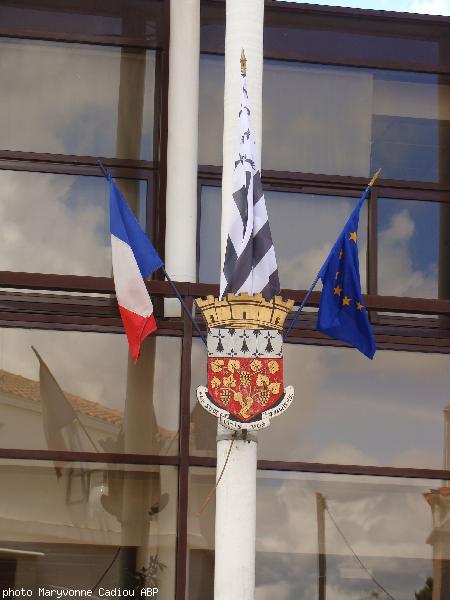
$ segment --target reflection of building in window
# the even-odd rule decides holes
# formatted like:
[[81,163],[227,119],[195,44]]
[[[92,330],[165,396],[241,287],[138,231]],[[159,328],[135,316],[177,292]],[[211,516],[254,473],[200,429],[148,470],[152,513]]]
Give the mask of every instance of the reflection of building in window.
[[445,181],[439,165],[446,160],[447,166],[450,159],[448,145],[442,143],[442,135],[450,135],[450,88],[449,81],[433,75],[414,73],[401,73],[381,71],[374,75],[373,118],[371,169],[375,165],[383,167],[383,178],[417,181]]
[[432,532],[427,541],[433,548],[433,600],[447,600],[450,596],[450,558],[449,554],[450,534],[450,487],[440,487],[442,488],[432,490],[424,495],[426,500],[430,506],[432,512],[433,526]]
[[[0,369],[0,447],[17,447],[17,442],[20,447],[41,448],[46,448],[47,444],[44,435],[41,413],[39,381],[35,381]],[[66,392],[65,396],[95,441],[101,446],[101,441],[110,438],[117,439],[123,422],[123,413],[119,411]],[[87,444],[82,450],[92,452],[92,448]]]
[[[430,490],[430,492],[423,494],[431,509],[432,517],[432,531],[426,542],[433,547],[433,600],[447,600],[450,596],[450,555],[449,551],[450,543],[450,487],[446,485],[440,488]],[[444,463],[443,468],[450,471],[450,404],[444,408]]]

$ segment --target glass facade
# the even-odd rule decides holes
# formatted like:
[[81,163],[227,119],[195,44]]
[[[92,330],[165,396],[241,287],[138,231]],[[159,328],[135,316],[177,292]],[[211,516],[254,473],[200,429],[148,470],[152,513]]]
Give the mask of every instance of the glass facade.
[[[255,598],[263,600],[272,597],[316,599],[324,584],[329,596],[341,599],[366,599],[391,596],[397,599],[408,600],[428,586],[430,578],[436,581],[437,562],[447,571],[450,549],[445,525],[442,529],[444,514],[432,521],[430,508],[445,497],[443,489],[436,490],[434,481],[422,480],[356,477],[260,471],[257,481],[256,589]],[[212,597],[214,554],[214,502],[210,503],[199,517],[198,511],[209,487],[214,484],[214,470],[194,468],[191,473],[189,508],[189,565],[188,600],[201,600]],[[320,560],[320,550],[324,550],[325,560]]]
[[[174,573],[176,538],[177,472],[175,467],[146,467],[109,465],[101,463],[56,463],[52,465],[34,461],[2,461],[0,465],[1,494],[0,505],[0,520],[2,524],[0,565],[3,582],[10,576],[14,589],[24,588],[33,592],[33,597],[39,597],[39,588],[67,590],[91,589],[94,594],[105,595],[105,590],[138,588],[142,579],[139,573],[145,573],[149,587],[160,587],[162,598],[173,598],[175,584]],[[55,478],[55,469],[60,474]]]
[[449,277],[446,260],[446,256],[450,231],[450,222],[447,205],[436,202],[400,200],[381,197],[378,201],[378,269],[379,277],[378,288],[380,294],[396,296],[411,296],[429,298],[448,298]]
[[[135,365],[128,355],[128,344],[125,336],[102,333],[66,331],[49,331],[11,328],[0,330],[1,363],[0,368],[0,448],[48,449],[58,451],[158,454],[177,454],[178,450],[181,339],[160,336],[147,339],[143,345],[139,362]],[[75,412],[75,421],[59,426],[68,402]],[[48,383],[49,372],[63,392],[59,394]],[[49,420],[48,411],[55,413],[55,421]],[[60,430],[63,435],[56,435]]]
[[[297,62],[266,60],[264,64],[263,94],[262,169],[368,177],[381,166],[384,178],[434,182],[447,180],[448,146],[450,131],[450,82],[444,77],[418,73],[304,64]],[[216,117],[224,110],[219,108],[223,93],[224,66],[222,57],[203,55],[201,61],[199,164],[221,164],[221,119]]]
[[[0,173],[0,197],[2,216],[0,236],[0,270],[110,277],[111,272],[109,212],[109,188],[105,178],[3,170]],[[118,184],[126,196],[144,228],[146,223],[146,211],[147,181],[118,180]]]
[[[4,149],[58,154],[100,156],[152,160],[155,86],[155,53],[151,51],[25,40],[3,39],[0,43],[0,77],[3,83],[1,103],[3,108],[0,118],[0,147]],[[125,126],[124,120],[128,122],[129,130],[117,137],[117,131]],[[133,107],[135,111],[132,118],[126,111]],[[124,85],[124,74],[127,78],[128,91]],[[133,139],[139,129],[139,140]]]
[[[352,208],[354,201],[348,198],[321,195],[272,191],[266,191],[265,195],[272,236],[277,242],[276,248],[281,288],[296,289],[308,289],[315,275],[320,269]],[[199,264],[199,282],[214,283],[220,270],[220,234],[221,188],[204,186],[201,191],[201,200],[199,234],[200,259]],[[366,292],[367,216],[367,205],[361,209],[358,240],[361,281],[362,291]]]
[[[0,589],[92,590],[92,597],[103,597],[101,590],[138,591],[143,587],[157,588],[160,600],[209,600],[213,597],[215,500],[203,503],[215,484],[217,422],[197,401],[195,388],[207,382],[206,352],[186,315],[164,317],[164,306],[174,293],[159,272],[148,283],[159,329],[143,343],[138,364],[131,360],[114,292],[110,251],[108,189],[97,162],[104,161],[161,256],[165,253],[166,179],[179,174],[167,172],[169,13],[163,0],[128,0],[118,3],[86,3],[81,0],[6,0],[0,10],[0,340]],[[292,407],[258,435],[256,600],[363,600],[377,598],[444,600],[450,597],[450,442],[449,357],[450,279],[450,203],[449,188],[450,92],[447,21],[312,8],[278,2],[265,5],[264,44],[262,179],[283,289],[299,304],[371,175],[380,166],[383,172],[360,213],[359,254],[362,287],[378,346],[373,362],[315,330],[320,293],[314,294],[284,346],[284,384],[296,388]],[[201,0],[201,32],[197,247],[197,281],[178,284],[188,308],[197,297],[219,292],[225,3]]]
[[[378,351],[372,362],[350,350],[287,343],[284,347],[284,386],[293,385],[297,394],[287,413],[273,420],[269,428],[259,434],[258,455],[259,459],[319,463],[332,463],[438,469],[443,467],[443,456],[449,453],[450,439],[444,431],[446,419],[450,378],[446,368],[448,364],[448,356],[436,354],[416,355],[404,352]],[[213,417],[205,414],[202,408],[191,404],[191,451],[197,455],[215,455],[216,422]],[[195,400],[195,391],[206,371],[206,360],[201,344],[197,341],[192,352],[192,382],[191,397]]]

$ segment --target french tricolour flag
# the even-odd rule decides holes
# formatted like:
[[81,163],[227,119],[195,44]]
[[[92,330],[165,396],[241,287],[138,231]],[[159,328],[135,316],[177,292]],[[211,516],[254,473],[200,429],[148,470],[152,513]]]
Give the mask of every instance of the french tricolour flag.
[[110,189],[110,222],[113,272],[117,299],[132,358],[136,362],[139,356],[141,342],[150,334],[157,329],[156,323],[153,313],[153,306],[144,281],[148,276],[164,264],[152,244],[144,233],[109,173],[108,178]]

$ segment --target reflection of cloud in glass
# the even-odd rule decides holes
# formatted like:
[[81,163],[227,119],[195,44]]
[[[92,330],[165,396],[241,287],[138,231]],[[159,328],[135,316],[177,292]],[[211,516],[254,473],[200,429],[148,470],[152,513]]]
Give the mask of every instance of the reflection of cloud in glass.
[[[77,44],[50,43],[26,40],[4,40],[0,41],[0,79],[2,83],[0,94],[0,103],[3,108],[0,114],[0,146],[5,149],[66,154],[105,156],[116,156],[116,134],[117,130],[121,53],[121,49]],[[135,55],[131,60],[140,61],[146,59],[143,138],[146,145],[142,150],[142,159],[152,159],[152,144],[155,52],[147,51],[145,55]]]
[[[449,404],[450,375],[447,356],[438,354],[416,354],[404,352],[378,351],[372,362],[354,350],[349,349],[286,344],[284,348],[284,385],[294,385],[295,399],[288,411],[272,421],[271,426],[259,434],[258,455],[261,459],[349,464],[362,464],[420,468],[441,468],[445,441],[443,435],[444,422],[443,409]],[[194,437],[203,435],[204,441],[196,447],[215,452],[215,419],[209,416],[198,404],[195,398],[195,389],[206,382],[206,360],[203,347],[198,343],[193,345],[191,403]]]
[[[385,178],[436,181],[439,176],[439,163],[447,149],[439,146],[439,138],[450,126],[450,85],[436,75],[302,64],[297,62],[266,60],[264,64],[263,95],[262,167],[268,169],[325,174],[339,174],[367,177],[381,166]],[[222,159],[223,89],[224,67],[222,58],[202,55],[200,79],[199,164],[222,164]]]
[[404,201],[380,199],[379,206],[378,270],[379,274],[379,293],[385,295],[437,298],[437,273],[438,251],[439,221],[439,204],[431,202]]
[[[297,289],[308,289],[313,281],[356,204],[357,199],[350,199],[319,195],[276,192],[267,192],[266,197],[270,223],[279,265],[280,279],[282,287]],[[362,291],[366,291],[366,261],[367,203],[360,212],[359,235],[359,255]],[[316,289],[320,291],[321,283]]]
[[[298,289],[308,289],[346,222],[357,200],[328,196],[270,191],[265,193],[267,208],[279,269],[281,286],[285,288]],[[202,187],[202,196],[200,230],[200,281],[213,283],[219,281],[220,257],[220,226],[221,188],[206,187]],[[366,260],[367,204],[360,212],[359,237],[359,256],[362,290],[366,291]],[[320,282],[316,289],[320,290]]]
[[416,13],[442,15],[450,15],[450,9],[448,0],[396,0],[395,3],[390,0],[301,0],[301,3],[334,6],[340,6],[354,8],[382,10],[390,11]]
[[[342,173],[354,175],[369,176],[370,161],[372,76],[370,71],[309,66],[297,63],[293,64],[276,61],[264,61],[263,103],[262,168],[322,173]],[[199,164],[222,164],[221,146],[223,122],[223,113],[219,105],[223,96],[223,81],[224,71],[223,58],[202,56],[200,75],[200,95]]]
[[[426,540],[431,532],[431,519],[428,505],[422,495],[434,482],[421,481],[417,482],[356,477],[311,476],[296,474],[278,474],[260,473],[258,478],[257,509],[257,580],[262,589],[255,597],[265,599],[276,582],[281,581],[284,596],[290,600],[296,598],[312,599],[317,597],[317,529],[315,492],[321,492],[325,497],[331,512],[357,554],[371,571],[397,599],[409,600],[432,571],[432,549]],[[331,597],[341,600],[351,598],[359,600],[373,590],[373,585],[363,571],[358,578],[359,567],[327,514],[325,512],[327,561],[327,592],[332,589]],[[341,567],[353,567],[353,577],[345,577],[346,570]]]
[[415,467],[442,468],[443,444],[443,410],[449,401],[450,378],[447,356],[436,354],[416,355],[411,353],[378,351],[373,361],[369,361],[354,350],[349,349],[291,345],[284,345],[284,382],[294,386],[296,393],[295,399],[288,412],[272,422],[271,427],[259,435],[259,458],[351,464],[370,464]]
[[263,168],[330,174],[343,173],[348,175],[369,176],[373,84],[371,71],[305,65],[275,61],[266,61],[264,66],[263,111],[263,135],[262,162]]
[[[430,510],[422,494],[435,485],[434,481],[345,476],[259,471],[257,481],[256,572],[256,599],[268,600],[274,596],[289,600],[316,600],[318,580],[316,492],[320,493],[325,497],[331,513],[355,551],[370,571],[397,600],[410,600],[433,571],[432,548],[428,542],[432,527]],[[377,588],[357,562],[333,524],[329,515],[325,512],[325,539],[327,559],[327,596],[336,600],[364,600]],[[192,517],[196,508],[195,500],[214,482],[214,473],[208,469],[195,469],[196,475],[191,479],[189,528],[191,535],[199,528],[198,517]],[[214,505],[200,517],[200,527],[205,536],[199,547],[213,549]]]
[[[108,187],[104,178],[59,175],[13,171],[0,171],[0,270],[4,270],[81,275],[111,276],[111,259],[109,226]],[[139,191],[141,204],[145,198],[144,185]]]

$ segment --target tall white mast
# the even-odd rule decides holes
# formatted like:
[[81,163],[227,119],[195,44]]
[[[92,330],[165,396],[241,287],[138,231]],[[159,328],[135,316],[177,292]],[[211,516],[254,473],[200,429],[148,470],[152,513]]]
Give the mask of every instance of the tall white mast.
[[[215,556],[215,571],[214,594],[215,600],[253,600],[255,591],[255,551],[257,442],[255,433],[249,433],[247,439],[238,438],[234,443],[216,495]],[[222,201],[222,233],[221,246],[223,263],[228,225],[228,218],[232,195],[232,178],[234,165],[237,122],[241,82],[240,59],[241,49],[245,50],[247,61],[247,72],[253,124],[257,152],[261,152],[261,126],[264,0],[243,1],[239,0],[227,0],[226,7],[225,73]],[[228,455],[232,435],[231,431],[219,425],[217,448],[217,478],[221,474]]]

